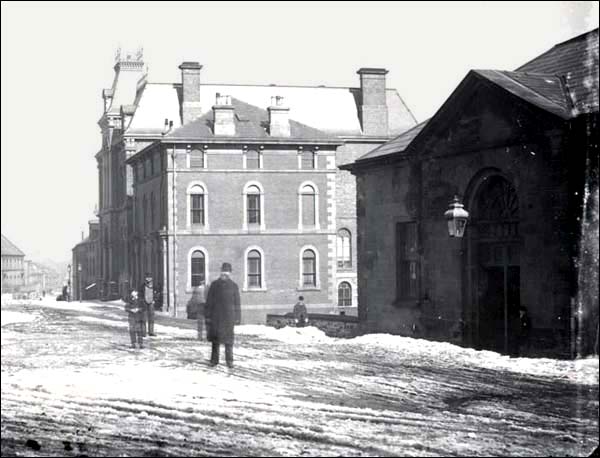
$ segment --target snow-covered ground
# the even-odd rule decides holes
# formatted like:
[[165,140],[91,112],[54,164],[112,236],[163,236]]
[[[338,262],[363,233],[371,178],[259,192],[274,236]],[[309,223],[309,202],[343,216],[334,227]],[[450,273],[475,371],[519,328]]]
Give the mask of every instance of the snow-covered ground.
[[[304,456],[463,456],[467,455],[586,456],[598,445],[598,358],[570,361],[543,359],[510,358],[493,353],[476,351],[447,344],[380,334],[368,335],[352,339],[333,339],[313,327],[276,329],[252,325],[236,327],[235,369],[208,367],[209,343],[197,341],[194,322],[157,317],[157,337],[146,339],[147,349],[130,349],[126,317],[119,303],[68,303],[46,300],[13,302],[2,307],[2,455],[74,456],[78,454],[126,456],[222,455]],[[38,451],[24,445],[29,438],[36,443],[41,447]]]

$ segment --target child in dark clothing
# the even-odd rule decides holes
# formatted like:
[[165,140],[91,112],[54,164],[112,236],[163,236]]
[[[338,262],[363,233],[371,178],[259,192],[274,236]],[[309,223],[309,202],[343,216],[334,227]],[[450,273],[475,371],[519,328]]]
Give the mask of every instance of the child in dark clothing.
[[128,313],[129,330],[131,341],[131,347],[136,349],[136,342],[139,346],[139,348],[143,348],[143,338],[144,316],[143,310],[140,306],[138,298],[138,291],[133,290],[130,295],[128,303],[126,304],[125,309]]

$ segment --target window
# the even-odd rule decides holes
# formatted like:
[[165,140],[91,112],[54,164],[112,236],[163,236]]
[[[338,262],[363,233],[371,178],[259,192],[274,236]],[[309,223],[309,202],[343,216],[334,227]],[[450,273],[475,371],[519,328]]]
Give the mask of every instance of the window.
[[154,176],[155,172],[154,154],[152,154],[151,156],[150,154],[148,161],[149,161],[150,173],[151,176]]
[[143,161],[144,167],[144,174],[145,178],[151,177],[151,173],[150,168],[151,160],[147,158],[146,157]]
[[260,193],[259,187],[252,185],[247,190],[247,220],[248,224],[260,224],[261,220]]
[[254,150],[249,150],[246,154],[246,168],[249,169],[259,169],[260,167],[260,157],[258,152]]
[[146,232],[146,229],[148,225],[148,203],[146,194],[143,198],[143,208],[142,219],[141,217],[143,227],[142,232]]
[[351,285],[347,282],[341,282],[338,288],[338,306],[342,306],[344,307],[348,306],[352,306],[352,289]]
[[303,151],[301,154],[301,168],[304,169],[314,169],[315,167],[315,156],[313,152],[311,151]]
[[151,218],[150,216],[151,222],[151,227],[154,228],[155,226],[155,197],[153,191],[151,194],[150,205]]
[[302,259],[302,286],[316,287],[316,256],[313,250],[308,249],[303,252]]
[[396,230],[396,279],[397,297],[404,299],[413,299],[417,298],[418,290],[418,262],[417,239],[417,226],[415,222],[408,222],[406,223],[397,223]]
[[316,226],[316,194],[314,189],[311,185],[307,185],[302,188],[301,194],[302,216],[302,225],[306,227],[307,226]]
[[191,258],[191,287],[199,286],[205,283],[206,278],[205,263],[205,254],[201,251],[197,250],[192,253]]
[[160,153],[158,153],[153,156],[154,160],[154,172],[156,173],[160,173],[161,169],[161,158]]
[[196,149],[190,151],[190,168],[204,168],[204,152],[200,150]]
[[190,195],[190,199],[191,225],[205,225],[204,190],[200,185],[196,185],[191,188]]
[[262,288],[261,267],[261,254],[257,250],[253,250],[248,253],[247,260],[247,277],[248,275],[247,283],[249,288]]
[[338,231],[337,240],[337,262],[338,268],[344,269],[345,268],[352,268],[351,251],[351,237],[350,232],[346,229],[342,229]]

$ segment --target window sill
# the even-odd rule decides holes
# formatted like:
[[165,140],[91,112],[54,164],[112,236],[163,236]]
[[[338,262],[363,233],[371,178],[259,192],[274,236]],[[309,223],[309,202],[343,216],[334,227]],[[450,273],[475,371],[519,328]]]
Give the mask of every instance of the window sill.
[[321,291],[321,289],[318,285],[317,287],[301,287],[297,288],[297,291]]
[[247,288],[247,287],[242,289],[243,292],[266,292],[268,291],[266,287],[258,288]]

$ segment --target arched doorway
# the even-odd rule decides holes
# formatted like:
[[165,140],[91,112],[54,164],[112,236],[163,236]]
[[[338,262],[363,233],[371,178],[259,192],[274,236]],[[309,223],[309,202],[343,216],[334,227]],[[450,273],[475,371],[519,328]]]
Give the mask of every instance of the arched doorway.
[[473,327],[471,337],[473,344],[478,348],[505,353],[513,353],[518,340],[518,318],[520,303],[520,249],[521,245],[519,233],[519,204],[515,187],[504,177],[498,174],[487,174],[479,179],[471,200],[471,219],[469,226],[467,241],[468,245],[468,288],[470,292],[468,305]]

